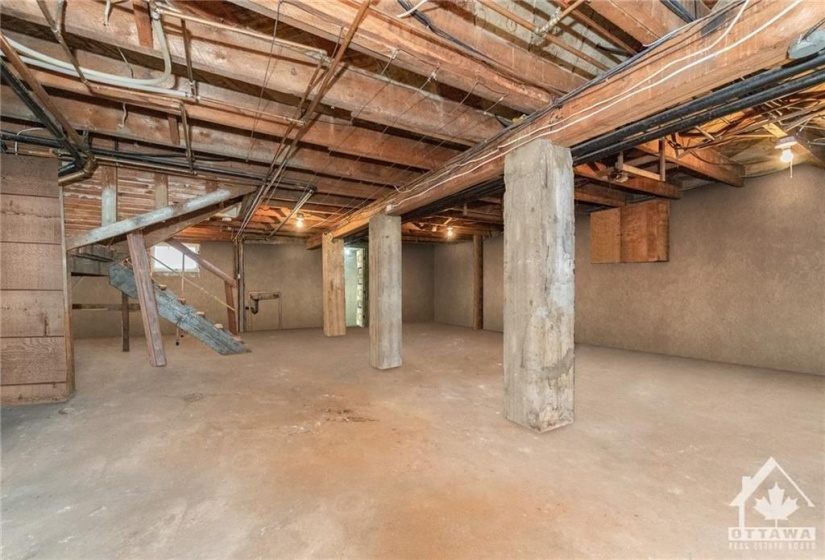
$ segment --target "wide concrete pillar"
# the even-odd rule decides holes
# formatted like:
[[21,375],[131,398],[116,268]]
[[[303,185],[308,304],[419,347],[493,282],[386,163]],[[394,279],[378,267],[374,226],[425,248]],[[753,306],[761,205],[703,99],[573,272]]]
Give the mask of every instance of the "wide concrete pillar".
[[504,238],[504,343],[505,417],[540,433],[574,422],[574,182],[570,150],[540,138],[508,154],[505,161]]
[[370,364],[377,369],[388,369],[401,366],[402,361],[402,281],[401,277],[402,267],[401,218],[396,216],[376,215],[369,220],[369,302]]
[[346,334],[345,272],[344,263],[344,239],[335,239],[331,233],[325,233],[322,237],[322,272],[323,296],[323,329],[326,337],[342,336]]

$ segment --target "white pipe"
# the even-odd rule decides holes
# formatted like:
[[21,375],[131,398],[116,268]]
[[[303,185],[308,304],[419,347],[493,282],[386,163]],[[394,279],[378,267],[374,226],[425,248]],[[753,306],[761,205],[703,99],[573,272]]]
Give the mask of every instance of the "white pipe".
[[[165,35],[160,20],[153,17],[152,22],[153,29],[158,38],[164,62],[164,73],[158,77],[146,79],[129,78],[113,74],[106,73],[81,67],[83,74],[91,81],[140,89],[136,86],[157,86],[171,77],[171,57]],[[35,66],[73,76],[80,77],[77,71],[72,64],[57,59],[25,46],[7,37],[8,42],[18,51],[26,55],[25,60]],[[40,62],[35,64],[35,60]]]

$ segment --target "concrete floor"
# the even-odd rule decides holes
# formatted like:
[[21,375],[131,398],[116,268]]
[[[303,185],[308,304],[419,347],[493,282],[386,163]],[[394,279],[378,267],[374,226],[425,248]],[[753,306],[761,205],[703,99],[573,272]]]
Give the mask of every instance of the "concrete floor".
[[[2,409],[2,558],[381,558],[736,557],[815,557],[821,554],[825,488],[823,404],[825,378],[587,346],[578,347],[576,424],[540,436],[502,419],[501,335],[433,324],[405,325],[405,366],[381,373],[368,367],[368,332],[351,328],[346,338],[325,339],[318,329],[248,334],[253,354],[220,358],[189,338],[180,349],[168,344],[169,367],[149,368],[141,339],[134,339],[132,353],[122,354],[115,338],[77,341],[78,395],[68,404]],[[736,525],[736,511],[728,505],[740,489],[741,476],[753,474],[770,455],[777,459],[817,506],[795,518],[820,527],[818,550],[786,553],[732,552],[727,546],[727,527]]]

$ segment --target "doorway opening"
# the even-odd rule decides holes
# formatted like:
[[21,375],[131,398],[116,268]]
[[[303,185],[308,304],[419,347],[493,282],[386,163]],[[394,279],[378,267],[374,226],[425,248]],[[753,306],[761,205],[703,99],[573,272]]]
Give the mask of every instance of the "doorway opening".
[[368,321],[367,298],[368,294],[367,279],[367,251],[366,247],[348,246],[345,250],[345,287],[346,309],[346,327],[367,327]]

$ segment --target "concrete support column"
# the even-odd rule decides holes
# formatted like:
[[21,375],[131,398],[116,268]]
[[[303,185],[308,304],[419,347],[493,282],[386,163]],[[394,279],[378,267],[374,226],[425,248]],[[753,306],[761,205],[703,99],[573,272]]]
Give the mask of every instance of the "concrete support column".
[[369,220],[369,297],[370,365],[378,369],[388,369],[401,366],[402,360],[402,269],[401,218],[396,216],[376,215]]
[[344,265],[344,244],[343,239],[335,239],[331,233],[324,233],[322,239],[322,266],[323,300],[323,329],[326,337],[342,336],[346,334],[345,272]]
[[574,187],[570,150],[553,144],[540,138],[508,154],[505,161],[504,240],[504,343],[505,415],[508,419],[539,432],[550,430],[573,422],[574,382]]

